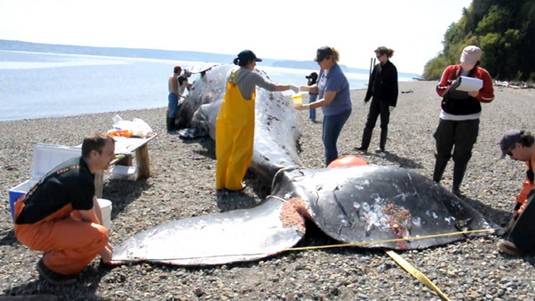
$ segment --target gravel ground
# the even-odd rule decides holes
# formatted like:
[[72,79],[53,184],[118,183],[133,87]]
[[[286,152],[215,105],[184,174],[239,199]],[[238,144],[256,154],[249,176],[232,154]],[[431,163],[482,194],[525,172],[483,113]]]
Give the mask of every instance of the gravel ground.
[[[32,157],[31,148],[35,142],[78,145],[84,136],[94,130],[107,130],[115,112],[72,117],[0,122],[0,131],[4,133],[0,140],[0,189],[4,192],[0,208],[0,292],[5,296],[26,295],[55,296],[59,299],[72,300],[110,299],[115,300],[376,300],[440,300],[432,292],[398,267],[383,251],[359,249],[324,250],[286,253],[256,262],[197,268],[189,268],[152,264],[125,265],[111,269],[99,266],[96,260],[80,275],[76,285],[69,287],[52,286],[39,279],[35,266],[39,256],[18,243],[14,237],[8,213],[7,190],[29,177]],[[139,117],[151,124],[159,136],[149,144],[153,176],[145,181],[106,181],[103,196],[113,201],[111,241],[117,243],[143,229],[173,219],[202,215],[229,209],[230,204],[217,204],[213,187],[215,168],[213,144],[209,139],[184,142],[164,132],[164,108],[151,110],[119,112],[124,119]],[[495,248],[497,237],[487,236],[420,251],[403,252],[402,256],[428,276],[453,300],[535,300],[535,256],[516,258],[500,255]],[[535,114],[535,91],[497,88],[495,102],[484,105],[479,138],[474,150],[462,189],[468,201],[498,224],[505,224],[524,176],[524,163],[498,159],[499,150],[496,144],[502,133],[509,128],[533,128],[529,121]],[[411,168],[424,175],[431,177],[434,161],[434,142],[432,135],[437,125],[440,100],[435,94],[433,82],[405,82],[400,84],[401,92],[397,107],[392,114],[387,153],[381,156],[373,151],[378,144],[378,128],[374,133],[370,153],[364,157],[371,163]],[[354,105],[353,112],[341,135],[338,145],[341,154],[355,153],[352,148],[359,145],[368,107],[363,104],[364,90],[352,91]],[[307,122],[307,112],[299,112],[299,120],[303,135],[301,139],[303,161],[307,167],[321,167],[323,163],[323,147],[321,141],[321,125]],[[267,187],[250,188],[260,183],[248,174],[249,187],[246,191],[251,203],[237,202],[235,206],[250,206],[264,197],[268,191]],[[309,230],[301,246],[331,242],[316,229]],[[451,168],[449,164],[443,183],[448,189],[451,184]]]

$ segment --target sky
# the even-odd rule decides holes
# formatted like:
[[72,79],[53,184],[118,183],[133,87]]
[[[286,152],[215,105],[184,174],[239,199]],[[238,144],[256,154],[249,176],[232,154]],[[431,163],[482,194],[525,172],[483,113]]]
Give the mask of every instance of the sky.
[[399,71],[422,74],[425,63],[442,51],[442,40],[448,26],[460,19],[463,7],[468,7],[473,0],[383,0],[379,1],[357,0],[273,0],[266,1],[240,0],[61,0],[0,0],[0,39],[59,44],[112,47],[122,47],[200,51],[235,55],[243,49],[251,49],[260,57],[295,60],[312,60],[318,47],[326,45],[336,48],[340,54],[340,63],[348,66],[367,69],[376,47],[384,46],[394,49],[394,55],[391,59]]

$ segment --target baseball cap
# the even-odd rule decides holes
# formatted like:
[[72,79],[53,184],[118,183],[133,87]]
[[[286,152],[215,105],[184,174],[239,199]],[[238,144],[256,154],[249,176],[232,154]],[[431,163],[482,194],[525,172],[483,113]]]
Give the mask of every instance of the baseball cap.
[[322,47],[317,49],[316,58],[313,60],[319,63],[320,62],[324,59],[331,55],[333,55],[334,52],[333,51],[330,47],[326,46]]
[[243,50],[238,54],[237,59],[242,62],[253,61],[260,62],[263,60],[257,57],[253,51],[249,50]]
[[506,132],[501,139],[499,143],[502,154],[501,156],[502,160],[511,150],[515,144],[515,143],[519,142],[524,131],[514,129]]

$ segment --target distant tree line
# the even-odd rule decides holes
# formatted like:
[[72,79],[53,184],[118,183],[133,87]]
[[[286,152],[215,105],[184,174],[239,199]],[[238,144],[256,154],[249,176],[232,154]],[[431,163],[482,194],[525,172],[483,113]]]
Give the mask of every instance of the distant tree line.
[[423,77],[430,80],[439,78],[446,65],[458,63],[461,51],[466,45],[475,45],[480,47],[483,51],[481,62],[483,67],[487,69],[495,79],[504,80],[515,80],[535,82],[535,0],[473,0],[471,5],[463,10],[463,15],[459,21],[450,25],[444,36],[443,49],[439,55],[428,62],[425,66]]

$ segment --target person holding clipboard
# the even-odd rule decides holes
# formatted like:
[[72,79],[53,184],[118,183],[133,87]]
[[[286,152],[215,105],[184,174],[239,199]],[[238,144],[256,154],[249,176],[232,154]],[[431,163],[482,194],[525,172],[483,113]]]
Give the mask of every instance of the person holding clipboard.
[[[436,142],[436,160],[432,179],[439,184],[441,180],[449,159],[453,157],[454,164],[452,190],[456,195],[461,196],[461,185],[467,166],[472,154],[472,149],[477,139],[479,130],[479,120],[481,113],[481,103],[490,103],[494,98],[492,79],[488,71],[480,66],[481,51],[479,47],[471,45],[464,48],[460,57],[460,64],[446,66],[435,92],[442,98],[439,124],[434,134]],[[462,83],[461,76],[482,80],[482,86],[478,89],[478,85],[465,85],[463,89],[458,89]],[[467,88],[467,86],[473,86],[474,88]]]

